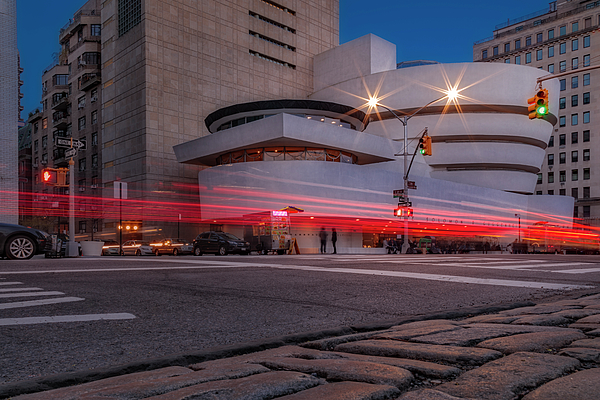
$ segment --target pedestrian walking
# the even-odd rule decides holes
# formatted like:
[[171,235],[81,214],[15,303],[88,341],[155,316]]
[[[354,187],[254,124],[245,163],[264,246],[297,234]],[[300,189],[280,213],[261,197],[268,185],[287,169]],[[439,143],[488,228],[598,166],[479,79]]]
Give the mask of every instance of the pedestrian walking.
[[323,254],[326,253],[326,249],[327,237],[328,235],[324,227],[322,227],[320,232],[319,233],[320,240],[321,244],[320,252]]
[[335,228],[332,228],[332,238],[333,250],[333,254],[337,254],[336,244],[337,240],[337,233]]

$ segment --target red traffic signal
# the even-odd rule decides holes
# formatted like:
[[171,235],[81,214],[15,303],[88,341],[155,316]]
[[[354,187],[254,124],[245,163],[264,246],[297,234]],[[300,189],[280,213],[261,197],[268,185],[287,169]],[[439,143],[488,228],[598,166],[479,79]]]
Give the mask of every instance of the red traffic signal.
[[397,217],[412,217],[413,215],[413,209],[408,207],[399,207],[395,209],[394,210],[394,216]]
[[53,168],[44,168],[41,173],[42,183],[53,186],[66,186],[66,174],[68,170],[65,168],[61,168],[57,169]]
[[420,144],[420,153],[425,156],[431,156],[432,154],[432,139],[429,135],[425,135],[419,140]]

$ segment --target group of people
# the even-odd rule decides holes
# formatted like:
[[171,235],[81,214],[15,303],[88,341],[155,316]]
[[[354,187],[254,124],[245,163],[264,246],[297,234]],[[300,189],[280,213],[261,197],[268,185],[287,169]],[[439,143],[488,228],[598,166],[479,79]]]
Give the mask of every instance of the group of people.
[[[320,249],[320,253],[323,254],[327,253],[326,249],[327,245],[327,242],[328,234],[324,227],[322,227],[320,232],[319,233],[320,242],[321,244]],[[331,240],[333,247],[333,254],[337,254],[336,241],[337,243],[337,233],[335,228],[332,228],[332,235]]]

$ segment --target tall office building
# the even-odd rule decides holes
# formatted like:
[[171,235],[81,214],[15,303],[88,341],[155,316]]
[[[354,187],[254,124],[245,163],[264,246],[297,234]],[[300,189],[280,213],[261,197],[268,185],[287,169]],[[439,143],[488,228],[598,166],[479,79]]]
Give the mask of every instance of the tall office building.
[[[600,143],[600,129],[598,125],[600,106],[600,71],[588,67],[597,66],[600,54],[600,40],[595,32],[600,26],[600,3],[596,1],[556,1],[550,3],[549,8],[497,25],[492,37],[476,42],[473,49],[473,61],[510,63],[541,69],[558,76],[560,83],[559,104],[549,104],[550,110],[558,119],[546,148],[546,157],[537,178],[536,194],[571,196],[575,198],[574,216],[582,219],[584,224],[600,226],[600,154],[598,150]],[[531,87],[531,97],[535,94],[537,87]],[[523,105],[528,101],[524,97]]]
[[18,144],[19,92],[18,79],[19,72],[17,42],[16,15],[16,0],[0,0],[0,141],[0,202],[2,206],[0,213],[0,222],[18,223]]
[[[172,146],[209,134],[204,122],[207,115],[222,107],[243,102],[271,99],[306,98],[313,90],[312,56],[338,45],[339,0],[250,0],[238,1],[228,0],[189,2],[181,0],[103,0],[102,5],[102,74],[103,130],[102,141],[103,185],[111,188],[115,180],[128,182],[128,199],[150,202],[125,218],[136,218],[166,230],[165,235],[175,235],[180,206],[169,204],[187,199],[198,208],[197,166],[177,163]],[[183,222],[197,222],[200,215],[196,212],[184,215]],[[167,205],[155,207],[158,202]]]

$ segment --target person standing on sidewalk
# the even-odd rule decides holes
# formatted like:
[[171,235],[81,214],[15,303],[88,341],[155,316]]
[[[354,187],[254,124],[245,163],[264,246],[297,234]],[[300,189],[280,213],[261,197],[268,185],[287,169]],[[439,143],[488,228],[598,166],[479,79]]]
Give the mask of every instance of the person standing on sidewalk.
[[333,254],[337,254],[336,244],[337,240],[337,233],[335,228],[332,228],[332,238],[333,250]]
[[328,235],[323,226],[320,231],[319,234],[321,245],[320,251],[322,254],[326,253],[326,247],[327,237]]

